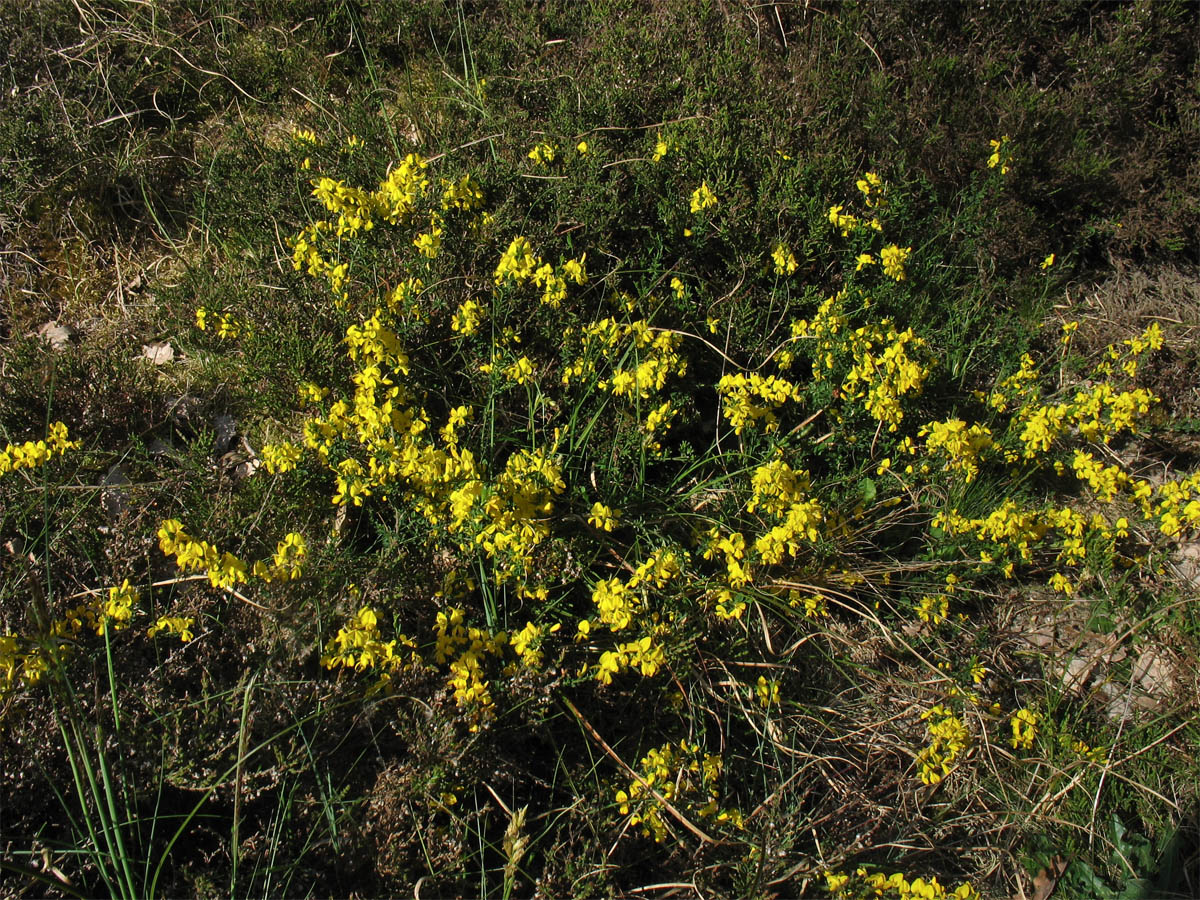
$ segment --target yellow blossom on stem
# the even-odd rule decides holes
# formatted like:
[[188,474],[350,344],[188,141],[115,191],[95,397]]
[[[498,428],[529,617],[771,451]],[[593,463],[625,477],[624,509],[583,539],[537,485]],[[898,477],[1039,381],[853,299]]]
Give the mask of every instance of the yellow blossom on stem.
[[798,269],[798,264],[792,251],[785,245],[781,243],[776,245],[772,253],[775,274],[780,276],[793,274]]
[[599,502],[595,502],[592,507],[588,519],[589,524],[598,529],[610,533],[618,523],[619,511]]
[[690,212],[695,213],[714,208],[718,205],[718,199],[708,186],[706,182],[702,182],[702,184],[692,193],[690,201]]
[[904,264],[911,252],[912,248],[901,248],[894,244],[883,248],[880,254],[884,273],[897,281],[904,281],[906,277]]
[[1010,723],[1013,735],[1009,742],[1014,749],[1031,749],[1037,734],[1038,726],[1041,720],[1040,715],[1026,708],[1021,708],[1011,718]]

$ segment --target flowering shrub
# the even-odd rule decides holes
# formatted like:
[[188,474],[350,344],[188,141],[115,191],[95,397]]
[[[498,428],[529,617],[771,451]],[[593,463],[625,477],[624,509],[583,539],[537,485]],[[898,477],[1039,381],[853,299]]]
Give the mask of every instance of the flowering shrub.
[[[1136,378],[1167,345],[1159,324],[1112,345],[1075,380],[1054,373],[1079,328],[1067,323],[1048,354],[1023,353],[1012,369],[978,375],[975,392],[951,391],[945,348],[913,308],[938,260],[904,216],[910,186],[864,171],[852,198],[811,197],[810,233],[760,241],[735,286],[712,284],[703,255],[729,236],[742,187],[696,169],[679,129],[622,161],[663,179],[664,234],[625,258],[493,195],[494,185],[462,157],[403,154],[371,189],[321,169],[335,152],[339,167],[370,145],[298,131],[298,172],[311,215],[290,237],[291,264],[338,322],[336,355],[287,390],[288,414],[247,426],[261,463],[229,492],[259,498],[260,514],[245,536],[216,517],[154,508],[158,555],[142,577],[85,593],[83,603],[52,602],[0,636],[0,694],[18,698],[60,678],[79,648],[106,655],[158,637],[154,652],[189,653],[225,628],[227,600],[254,618],[257,641],[287,643],[345,707],[421,707],[421,741],[444,728],[459,743],[441,755],[409,807],[467,828],[458,797],[492,795],[490,752],[528,737],[553,748],[597,831],[613,843],[701,839],[753,869],[783,842],[771,824],[810,804],[829,820],[853,808],[835,846],[805,850],[824,867],[858,852],[884,794],[917,808],[973,782],[1003,783],[1044,755],[1089,772],[1109,757],[1069,731],[1062,712],[1018,678],[1014,660],[987,656],[988,605],[1006,581],[1069,602],[1200,527],[1200,473],[1150,478],[1118,453],[1130,437],[1154,429],[1160,399]],[[972,885],[840,867],[823,875],[833,897],[977,898]],[[522,178],[556,183],[605,157],[604,142],[540,140],[509,166]],[[232,358],[270,339],[252,310],[200,305],[188,325]],[[42,440],[6,445],[0,474],[33,469],[80,447],[57,421]],[[506,883],[512,886],[527,819],[522,809],[508,815]],[[561,745],[582,735],[596,755],[585,778]],[[1005,137],[986,164],[1008,175],[1014,150]],[[192,607],[163,606],[166,593],[188,583]],[[251,717],[245,712],[235,770],[244,763]],[[183,521],[221,538],[223,547],[190,535]],[[579,706],[608,714],[597,731]],[[881,714],[875,692],[905,712]],[[562,790],[558,770],[537,789]],[[287,512],[259,519],[282,496]],[[746,340],[744,317],[765,333]]]

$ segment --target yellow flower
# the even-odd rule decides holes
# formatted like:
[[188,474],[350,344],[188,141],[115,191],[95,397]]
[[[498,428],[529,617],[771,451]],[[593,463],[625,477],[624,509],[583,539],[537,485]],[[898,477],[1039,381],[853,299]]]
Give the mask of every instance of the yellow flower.
[[1051,578],[1048,585],[1058,592],[1068,595],[1074,592],[1074,586],[1069,578],[1061,573],[1055,573]]
[[548,165],[554,161],[556,156],[555,148],[547,142],[540,142],[531,149],[527,155],[535,164],[542,165]]
[[902,281],[906,278],[904,264],[911,252],[912,248],[900,248],[895,244],[882,248],[881,257],[884,273],[898,281]]
[[1040,715],[1026,708],[1021,708],[1011,718],[1010,723],[1013,735],[1009,742],[1014,749],[1031,749],[1037,734],[1037,728],[1041,720]]
[[1010,169],[1009,161],[1011,157],[1010,140],[1008,135],[1004,135],[1000,140],[990,140],[991,154],[988,159],[987,164],[989,168],[999,167],[1002,175],[1007,175]]
[[1055,253],[1051,253],[1041,262],[1040,268],[1043,270],[1049,269],[1055,262]]
[[655,147],[652,156],[652,161],[658,163],[668,154],[672,148],[672,144],[670,143],[660,134],[656,137]]
[[858,227],[858,220],[855,216],[841,212],[844,208],[842,204],[831,206],[828,213],[828,220],[834,227],[839,229],[843,237],[847,237],[850,233]]
[[767,708],[774,704],[778,704],[780,700],[780,695],[778,683],[773,680],[766,679],[764,675],[758,677],[755,690],[759,703],[763,708]]
[[864,195],[865,201],[868,207],[875,207],[882,205],[882,198],[879,194],[883,187],[882,179],[875,173],[871,172],[866,172],[863,178],[856,181],[856,186],[860,192]]
[[578,285],[583,285],[587,283],[588,279],[588,275],[586,269],[586,252],[577,259],[569,259],[564,263],[562,271],[562,278],[573,281]]
[[514,363],[504,370],[506,378],[519,384],[524,384],[531,379],[534,373],[534,368],[532,362],[528,357],[523,355]]
[[177,617],[165,616],[158,619],[155,625],[151,626],[147,632],[147,637],[153,637],[162,632],[178,636],[182,642],[187,642],[193,639],[192,625],[194,624],[194,619],[190,617]]
[[619,510],[615,510],[600,502],[595,502],[592,507],[588,519],[589,524],[600,530],[611,532],[618,523]]
[[718,204],[718,199],[714,193],[708,187],[706,182],[702,182],[701,186],[692,193],[690,203],[690,209],[693,214],[708,209],[715,208]]
[[576,146],[577,151],[581,156],[588,155],[590,147],[586,141],[580,141]]
[[781,243],[777,244],[772,254],[772,258],[774,262],[774,270],[776,275],[791,275],[797,270],[798,266],[797,262],[791,250],[785,245]]
[[459,306],[451,321],[451,327],[453,331],[462,333],[465,337],[475,334],[479,324],[482,312],[481,306],[474,300],[468,300]]
[[104,635],[110,627],[114,630],[120,630],[126,627],[132,617],[132,606],[139,601],[139,592],[130,586],[128,579],[124,579],[121,586],[109,588],[109,598],[102,606],[99,620],[96,625],[97,635]]

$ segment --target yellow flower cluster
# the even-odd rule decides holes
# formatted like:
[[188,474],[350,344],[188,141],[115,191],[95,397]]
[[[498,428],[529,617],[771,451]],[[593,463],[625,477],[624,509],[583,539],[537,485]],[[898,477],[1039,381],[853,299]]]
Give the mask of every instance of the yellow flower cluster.
[[569,281],[581,286],[587,284],[586,255],[564,261],[557,269],[534,253],[529,241],[519,235],[511,241],[497,265],[493,278],[496,285],[533,283],[542,289],[541,301],[545,305],[557,309],[566,297]]
[[289,532],[279,544],[271,559],[257,561],[251,567],[228,551],[222,553],[217,547],[205,541],[196,541],[187,534],[179,520],[170,519],[164,521],[157,532],[160,548],[165,555],[175,557],[177,566],[184,571],[204,569],[213,587],[228,588],[248,581],[249,577],[256,577],[266,582],[287,581],[300,577],[307,551],[303,536]]
[[1095,459],[1090,452],[1076,451],[1073,460],[1072,467],[1077,477],[1089,486],[1099,499],[1106,502],[1112,502],[1119,493],[1131,483],[1131,477],[1117,465],[1107,466]]
[[468,212],[482,207],[484,203],[484,194],[481,186],[470,174],[466,174],[456,181],[449,179],[440,179],[443,190],[441,201],[443,209],[457,209]]
[[67,426],[61,422],[55,422],[50,425],[46,439],[35,441],[26,441],[20,444],[8,443],[0,453],[0,475],[23,469],[30,469],[40,467],[55,457],[65,454],[67,450],[77,449],[81,446],[81,442],[69,440]]
[[[827,217],[829,222],[845,237],[860,229],[866,229],[881,233],[882,225],[877,216],[873,216],[869,219],[861,219],[850,212],[844,212],[845,204],[837,204],[830,207]],[[886,185],[878,175],[868,171],[856,184],[868,209],[876,210],[886,205],[885,195]]]
[[438,614],[434,625],[436,662],[440,665],[448,664],[449,672],[447,683],[458,707],[467,711],[472,721],[471,730],[478,730],[479,725],[494,715],[494,704],[486,671],[488,659],[503,660],[509,647],[516,657],[502,671],[509,676],[516,674],[519,664],[534,670],[542,667],[545,637],[559,631],[560,625],[546,626],[527,622],[523,628],[511,635],[504,631],[491,632],[465,623],[465,612],[462,608],[452,607]]
[[430,226],[427,232],[418,233],[413,240],[413,245],[417,250],[419,254],[429,259],[435,259],[440,254],[442,239],[444,232],[444,220],[436,213],[432,213],[430,217]]
[[497,285],[513,282],[520,284],[530,280],[542,262],[534,253],[528,239],[519,236],[512,239],[509,246],[502,255],[494,273],[494,280]]
[[0,635],[0,699],[20,684],[32,686],[38,683],[48,668],[48,663],[40,647],[27,645],[26,641],[15,633],[5,632]]
[[619,520],[619,511],[612,508],[600,502],[595,502],[592,507],[588,519],[589,524],[598,529],[607,532],[612,532]]
[[627,669],[638,669],[644,677],[653,677],[666,662],[665,654],[661,645],[654,643],[651,636],[644,636],[639,639],[618,644],[615,648],[601,653],[594,677],[601,683],[607,685],[612,683],[613,676]]
[[[326,669],[341,667],[354,669],[361,672],[367,669],[378,669],[387,674],[418,663],[419,659],[415,652],[415,644],[402,633],[390,641],[384,641],[378,626],[378,611],[364,605],[327,643],[320,661]],[[397,647],[411,651],[408,661],[397,653]]]
[[536,164],[545,166],[553,163],[556,157],[556,151],[554,146],[547,142],[540,142],[533,147],[526,156]]
[[776,411],[788,401],[799,402],[801,398],[799,387],[788,380],[775,376],[763,376],[755,372],[748,374],[743,373],[723,375],[717,385],[718,394],[722,402],[722,412],[737,434],[741,434],[747,425],[761,421],[765,423],[765,430],[769,433],[778,430]]
[[1098,375],[1111,375],[1116,367],[1128,376],[1133,377],[1137,371],[1139,358],[1148,351],[1156,351],[1162,349],[1165,341],[1160,325],[1156,322],[1148,326],[1140,336],[1122,341],[1120,346],[1110,345],[1106,350],[1103,361],[1095,368]]
[[[544,652],[543,643],[547,635],[557,633],[561,628],[561,623],[556,623],[550,626],[538,625],[528,621],[521,630],[513,633],[509,638],[509,645],[525,667],[534,670],[540,669],[544,661]],[[505,669],[507,674],[512,674],[517,670],[514,663]]]
[[1020,427],[1018,436],[1023,448],[1021,454],[1025,459],[1032,459],[1049,451],[1053,443],[1073,427],[1087,440],[1108,443],[1111,438],[1123,432],[1136,433],[1159,399],[1148,390],[1140,388],[1117,392],[1106,381],[1091,389],[1076,392],[1073,401],[1048,404],[1032,404],[1022,407],[1013,420],[1013,428]]
[[1200,470],[1190,475],[1164,481],[1154,491],[1148,482],[1139,479],[1134,490],[1134,498],[1140,502],[1144,518],[1148,520],[1157,519],[1161,532],[1168,537],[1177,537],[1185,526],[1194,530],[1200,528]]
[[424,196],[429,184],[429,179],[425,173],[429,163],[418,154],[408,154],[400,164],[391,170],[372,196],[374,206],[383,220],[391,224],[407,224]]
[[899,333],[891,319],[887,318],[850,330],[849,317],[840,310],[849,296],[844,291],[821,302],[812,320],[796,320],[791,327],[792,338],[812,342],[813,374],[815,380],[821,381],[845,360],[850,366],[841,383],[841,389],[846,399],[862,401],[864,409],[892,431],[896,431],[904,415],[899,401],[907,394],[919,394],[929,370],[910,357],[908,352],[922,349],[926,343],[909,329]]
[[[598,389],[619,397],[650,399],[654,393],[664,389],[669,377],[683,375],[686,371],[686,362],[678,352],[683,337],[677,332],[653,328],[644,318],[623,324],[607,317],[586,326],[581,332],[580,353],[565,369],[562,378],[564,386],[576,381],[592,384]],[[657,415],[651,424],[649,418],[642,428],[649,435],[666,423],[670,410],[668,406]],[[600,362],[607,363],[605,377],[601,377]]]
[[880,258],[885,275],[897,281],[904,281],[906,277],[904,265],[913,248],[901,248],[893,244],[884,247],[880,252]]
[[920,620],[928,624],[937,625],[947,620],[949,599],[944,593],[937,595],[923,595],[918,603],[916,611]]
[[[499,562],[498,577],[523,578],[533,564],[533,550],[551,534],[547,520],[553,510],[552,497],[566,490],[558,459],[543,447],[533,451],[521,450],[509,456],[503,470],[487,492],[487,496],[471,522],[473,539],[464,538],[460,543],[469,546],[471,540]],[[479,483],[481,498],[484,492],[482,482],[474,478],[465,484],[468,495],[459,494],[459,508],[463,509],[475,482]],[[448,529],[453,532],[467,525],[467,518],[455,516]],[[472,502],[467,509],[474,512],[476,505]]]
[[[409,154],[402,163],[394,168],[374,192],[354,187],[332,178],[322,177],[312,181],[312,194],[335,219],[316,220],[291,239],[293,267],[315,277],[327,279],[336,298],[343,304],[349,299],[345,288],[349,275],[348,263],[336,261],[340,245],[345,240],[356,238],[372,230],[378,220],[394,225],[411,223],[428,187],[429,179],[425,172],[429,163],[416,154]],[[479,186],[467,177],[445,188],[443,195],[443,208],[473,209],[482,202]],[[431,230],[413,241],[425,256],[435,256],[440,245],[441,231],[440,219],[431,216]]]
[[435,626],[437,663],[442,664],[449,663],[450,673],[448,685],[452,690],[456,704],[461,708],[470,710],[481,718],[491,717],[493,701],[484,670],[485,656],[501,657],[508,637],[503,631],[495,635],[479,628],[465,625],[465,612],[459,608],[451,608],[445,612],[438,613]]
[[621,814],[629,816],[630,825],[641,828],[643,834],[661,843],[668,837],[668,830],[664,800],[682,812],[741,827],[744,819],[737,809],[722,810],[719,805],[723,761],[720,756],[701,752],[698,744],[681,740],[676,744],[668,743],[650,750],[640,762],[640,779],[631,780],[627,787],[614,790],[614,798]]
[[864,201],[869,208],[877,208],[886,205],[884,193],[886,186],[882,179],[875,172],[866,172],[861,178],[856,181],[856,187],[863,195]]
[[1003,379],[998,386],[985,396],[980,394],[980,399],[985,399],[989,407],[1001,412],[1007,411],[1012,405],[1024,406],[1037,398],[1040,374],[1032,357],[1027,353],[1022,355],[1020,366],[1017,372]]
[[1010,722],[1012,732],[1011,745],[1014,749],[1031,749],[1033,745],[1041,719],[1040,715],[1026,708],[1021,708],[1012,715]]
[[773,564],[782,562],[785,555],[795,556],[799,548],[799,541],[816,542],[825,523],[825,512],[817,500],[809,496],[810,480],[808,472],[793,469],[780,455],[756,468],[751,477],[752,495],[745,507],[749,513],[762,508],[775,523],[767,532],[756,539],[755,548],[764,563]]
[[656,136],[654,149],[651,158],[654,163],[659,162],[674,150],[678,150],[678,144],[673,138],[665,137],[660,133]]
[[690,201],[690,212],[695,213],[714,208],[718,205],[718,198],[708,186],[706,182],[704,182],[691,194]]
[[1013,151],[1009,135],[1003,135],[999,140],[993,139],[989,141],[991,152],[986,164],[990,168],[999,168],[1002,175],[1008,175]]
[[150,626],[147,632],[147,637],[154,637],[161,633],[177,636],[185,643],[193,639],[194,635],[192,629],[195,620],[191,617],[164,616],[159,618],[154,625]]
[[128,578],[118,587],[113,587],[108,589],[108,598],[104,602],[97,617],[96,631],[98,635],[104,635],[110,626],[114,630],[121,630],[127,627],[132,617],[133,607],[140,599],[139,592],[130,586]]
[[[202,331],[207,331],[211,327],[218,338],[225,340],[232,340],[237,338],[248,329],[242,320],[231,314],[208,309],[202,306],[196,309],[195,316],[195,323],[197,328]],[[216,320],[210,322],[210,314]]]
[[[94,631],[97,636],[126,629],[131,623],[135,609],[140,601],[140,594],[125,578],[120,586],[110,587],[105,594],[69,609],[60,618],[50,622],[46,634],[32,639],[10,632],[0,633],[0,698],[19,684],[35,686],[50,669],[53,660],[69,654],[76,645],[81,631]],[[191,640],[191,619],[170,619],[184,627],[177,632],[186,640]]]
[[302,448],[288,441],[284,441],[277,444],[267,444],[263,446],[260,454],[263,464],[268,472],[272,474],[284,473],[295,470],[302,454]]
[[[746,553],[746,537],[738,531],[725,536],[718,527],[712,527],[704,537],[702,555],[705,560],[714,560],[718,553],[723,555],[726,567],[726,584],[733,590],[741,588],[750,583],[750,575],[742,562]],[[720,617],[725,618],[737,618],[746,604],[741,604],[730,607],[731,596],[728,591],[723,591],[718,594],[718,611],[723,607],[737,611]]]
[[[908,350],[922,348],[925,342],[914,335],[911,328],[897,333],[890,319],[885,318],[877,325],[864,326],[851,333],[850,350],[854,364],[841,385],[849,400],[862,400],[867,412],[894,432],[903,418],[900,399],[907,394],[919,394],[929,372],[908,355]],[[878,354],[875,348],[881,346],[883,350]]]
[[592,591],[592,601],[599,613],[598,621],[607,626],[613,631],[623,630],[631,624],[640,600],[638,594],[627,590],[627,585],[617,577],[598,580]]
[[643,446],[653,453],[662,453],[663,447],[660,438],[670,429],[673,419],[678,411],[673,406],[671,401],[667,400],[650,411],[639,427],[640,432],[643,436]]
[[940,456],[949,470],[962,473],[966,482],[970,483],[978,475],[980,456],[994,446],[993,434],[987,426],[976,424],[969,427],[962,419],[953,418],[942,422],[932,422],[920,427],[918,435],[925,438],[925,448],[930,454]]
[[483,307],[475,299],[468,299],[459,306],[452,318],[451,323],[452,330],[460,333],[464,336],[471,336],[476,333],[483,314]]
[[791,275],[798,269],[798,263],[791,249],[783,243],[777,244],[772,253],[772,259],[774,263],[774,271],[777,276]]
[[763,676],[758,677],[755,687],[755,694],[759,703],[764,709],[769,708],[773,705],[778,705],[780,701],[780,691],[778,683]]
[[71,638],[78,635],[81,630],[94,630],[99,637],[105,635],[110,629],[114,631],[124,630],[132,620],[134,606],[140,601],[140,593],[125,579],[120,586],[108,588],[107,597],[101,597],[68,610],[62,619],[50,623],[50,634],[56,638]]
[[[636,566],[626,583],[615,577],[598,580],[592,590],[592,601],[597,611],[596,618],[581,620],[578,624],[578,641],[589,637],[597,625],[604,625],[613,633],[631,628],[650,608],[650,588],[661,590],[682,573],[676,552],[661,547]],[[610,684],[613,676],[625,670],[637,668],[645,678],[652,676],[666,663],[664,649],[652,639],[665,631],[656,612],[647,617],[650,634],[618,644],[612,649],[602,652],[594,675],[602,684]]]
[[922,714],[921,718],[926,721],[929,744],[920,751],[917,758],[922,782],[928,785],[937,784],[948,774],[969,745],[970,739],[968,730],[962,720],[952,711],[940,703]]
[[825,872],[826,885],[831,895],[839,900],[850,900],[868,895],[878,898],[890,898],[894,900],[980,900],[980,896],[968,881],[952,889],[945,887],[934,877],[928,880],[918,877],[911,880],[902,873],[884,874],[880,872],[872,872],[861,866],[852,874]]
[[[1016,551],[1020,559],[1027,562],[1032,560],[1034,549],[1047,535],[1057,532],[1062,538],[1062,548],[1058,557],[1060,561],[1082,558],[1083,552],[1083,538],[1089,526],[1104,534],[1106,530],[1103,518],[1098,516],[1091,520],[1069,507],[1050,507],[1040,510],[1025,508],[1009,498],[985,517],[965,518],[954,509],[940,512],[933,518],[933,527],[944,529],[948,535],[974,534],[977,540]],[[983,551],[984,559],[992,559],[991,551]],[[1011,574],[1011,566],[1005,572]]]

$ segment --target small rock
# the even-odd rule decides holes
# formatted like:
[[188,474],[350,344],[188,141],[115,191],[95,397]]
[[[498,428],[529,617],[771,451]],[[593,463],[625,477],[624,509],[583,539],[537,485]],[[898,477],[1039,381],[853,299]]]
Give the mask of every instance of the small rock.
[[175,353],[174,348],[167,342],[156,341],[149,344],[143,345],[142,349],[144,358],[148,359],[153,365],[161,365],[170,362],[174,359]]
[[1056,630],[1052,623],[1042,623],[1021,636],[1029,645],[1044,650],[1055,644]]
[[74,329],[64,325],[60,325],[56,320],[41,325],[36,333],[55,351],[61,351],[68,345],[76,333]]
[[1170,663],[1161,652],[1153,648],[1147,648],[1136,660],[1133,667],[1133,682],[1147,695],[1163,697],[1168,695],[1174,690],[1175,681]]
[[220,465],[221,470],[228,473],[236,480],[247,478],[253,475],[261,466],[261,461],[243,435],[241,439],[242,449],[234,449],[221,456]]
[[130,482],[119,464],[114,464],[108,471],[102,483],[101,504],[106,516],[110,523],[115,522],[128,507],[128,486]]
[[236,442],[237,430],[236,420],[231,416],[226,414],[222,414],[214,417],[212,421],[212,425],[214,432],[214,455],[221,456],[232,450]]
[[1083,654],[1073,657],[1067,665],[1063,680],[1065,688],[1079,695],[1083,694],[1085,688],[1090,680],[1098,661],[1096,657]]
[[197,430],[202,413],[202,404],[200,399],[187,395],[168,398],[168,417],[173,427],[185,433],[192,433]]

